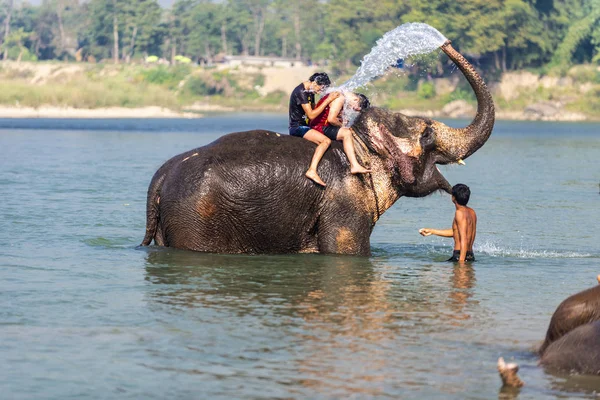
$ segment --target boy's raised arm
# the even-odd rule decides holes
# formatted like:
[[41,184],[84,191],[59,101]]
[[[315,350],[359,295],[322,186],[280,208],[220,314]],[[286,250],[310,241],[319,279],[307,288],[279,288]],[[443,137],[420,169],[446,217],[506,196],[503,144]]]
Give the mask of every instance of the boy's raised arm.
[[422,236],[426,236],[435,235],[443,237],[453,237],[453,230],[451,229],[442,229],[444,230],[438,229],[427,228],[423,228],[419,230],[419,232]]

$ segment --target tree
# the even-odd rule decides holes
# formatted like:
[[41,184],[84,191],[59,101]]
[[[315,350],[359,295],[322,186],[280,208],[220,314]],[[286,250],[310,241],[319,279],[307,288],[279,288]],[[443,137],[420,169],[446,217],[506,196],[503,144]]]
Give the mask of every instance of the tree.
[[4,54],[8,56],[9,52],[11,48],[18,48],[19,52],[17,57],[15,61],[20,62],[23,54],[27,49],[24,44],[27,39],[31,36],[32,32],[26,32],[23,28],[19,28],[16,30],[14,30],[6,37],[2,46],[4,49]]
[[33,48],[33,53],[40,59],[51,59],[57,57],[57,52],[54,44],[56,40],[55,26],[57,25],[56,20],[56,16],[53,8],[46,3],[41,5],[38,9],[33,29],[35,36]]
[[[4,24],[4,37],[3,35],[4,45],[5,45],[7,41],[9,37],[10,31],[10,25],[12,13],[14,5],[14,0],[6,0],[7,4],[6,13]],[[6,60],[8,56],[8,47],[4,46],[3,60]]]
[[84,34],[83,42],[87,48],[87,52],[98,59],[102,59],[107,58],[112,55],[113,59],[118,62],[118,50],[119,46],[118,39],[118,22],[117,13],[115,7],[118,1],[114,0],[91,0],[86,6],[88,18]]
[[334,57],[343,62],[347,67],[358,64],[364,55],[368,53],[377,40],[385,33],[399,25],[402,15],[408,11],[407,1],[401,0],[331,0],[325,9],[324,30],[324,37],[321,43],[328,43]]
[[137,46],[146,53],[157,30],[160,30],[159,25],[162,12],[160,6],[156,0],[129,0],[122,5],[121,14],[123,21],[123,28],[124,36],[126,41],[123,47],[123,54],[122,59],[127,62],[133,57]]
[[[522,68],[527,65],[538,65],[547,60],[550,55],[552,50],[551,39],[540,15],[533,5],[529,1],[523,0],[506,0],[498,16],[499,20],[502,21],[504,36],[503,45],[501,51],[501,70],[506,71],[509,67],[506,63],[511,62],[510,69],[515,69]],[[495,66],[498,68],[498,61]],[[498,52],[494,53],[497,57]]]
[[228,1],[230,26],[229,32],[233,38],[233,48],[231,52],[233,54],[249,55],[250,41],[250,37],[253,21],[252,16],[248,8],[247,9],[241,1],[232,0]]
[[581,9],[576,9],[573,11],[562,10],[562,15],[571,16],[564,38],[557,49],[552,60],[553,64],[560,66],[563,71],[573,63],[574,54],[586,40],[590,42],[590,50],[580,58],[588,61],[600,59],[600,4],[594,0],[588,0]]
[[214,49],[220,46],[220,35],[221,25],[218,17],[221,6],[206,1],[202,1],[195,4],[182,19],[183,24],[188,28],[189,32],[186,38],[186,43],[185,54],[196,60],[203,58],[208,62],[211,62]]
[[181,54],[186,54],[189,35],[194,28],[190,25],[190,20],[188,17],[195,5],[194,1],[190,0],[177,0],[174,4],[169,15],[169,42],[167,46],[171,52],[170,57],[173,64],[175,61],[175,56],[178,52]]
[[[241,24],[240,28],[237,33],[245,32],[244,36],[248,35],[252,35],[254,40],[253,46],[253,52],[255,56],[261,55],[261,42],[265,25],[269,12],[269,7],[273,0],[238,0],[230,3],[240,15],[237,19]],[[242,54],[249,54],[250,44],[247,37],[240,36],[238,36],[243,49]]]

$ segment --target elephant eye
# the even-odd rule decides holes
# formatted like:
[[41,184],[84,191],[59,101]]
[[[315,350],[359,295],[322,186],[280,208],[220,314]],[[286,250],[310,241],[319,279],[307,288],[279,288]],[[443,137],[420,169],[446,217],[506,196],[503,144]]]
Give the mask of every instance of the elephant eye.
[[421,145],[421,146],[425,148],[430,146],[434,144],[435,139],[433,129],[429,126],[427,126],[427,127],[423,132],[420,139]]

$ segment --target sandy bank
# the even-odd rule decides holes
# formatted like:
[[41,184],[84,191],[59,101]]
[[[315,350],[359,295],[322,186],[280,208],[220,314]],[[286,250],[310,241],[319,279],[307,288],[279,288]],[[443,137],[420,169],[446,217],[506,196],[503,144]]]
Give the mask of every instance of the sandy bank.
[[168,109],[160,107],[152,106],[137,108],[114,107],[91,109],[81,109],[69,107],[63,107],[43,106],[38,108],[26,107],[18,107],[0,106],[0,118],[80,118],[85,119],[90,118],[197,118],[202,117],[202,114],[189,112],[178,112]]
[[[200,118],[204,116],[201,112],[215,112],[224,113],[240,111],[248,111],[215,104],[201,103],[196,103],[192,105],[185,107],[183,113],[156,106],[152,106],[136,108],[111,107],[92,109],[81,109],[69,107],[42,106],[38,108],[22,107],[0,106],[0,118],[18,119],[33,118],[80,119],[104,119],[151,118]],[[569,112],[556,107],[551,107],[544,103],[539,103],[533,106],[529,106],[525,111],[510,111],[496,110],[496,120],[547,121],[566,121],[570,122],[591,121],[598,121],[600,118],[594,118],[578,113]],[[417,110],[409,109],[391,110],[410,116],[427,117],[437,119],[441,118],[460,119],[472,119],[475,114],[475,107],[460,100],[448,104],[440,110]],[[259,105],[251,111],[256,112],[276,112],[286,113],[287,109],[273,109],[273,107],[263,107]]]

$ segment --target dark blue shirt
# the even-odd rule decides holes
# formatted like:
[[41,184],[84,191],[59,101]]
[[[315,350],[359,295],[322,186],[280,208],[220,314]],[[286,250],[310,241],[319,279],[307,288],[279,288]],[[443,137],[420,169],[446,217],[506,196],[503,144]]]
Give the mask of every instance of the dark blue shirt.
[[290,97],[289,108],[289,127],[308,126],[308,120],[302,107],[302,104],[310,104],[312,108],[314,108],[315,102],[314,93],[309,92],[304,88],[304,84],[300,83],[293,91]]

